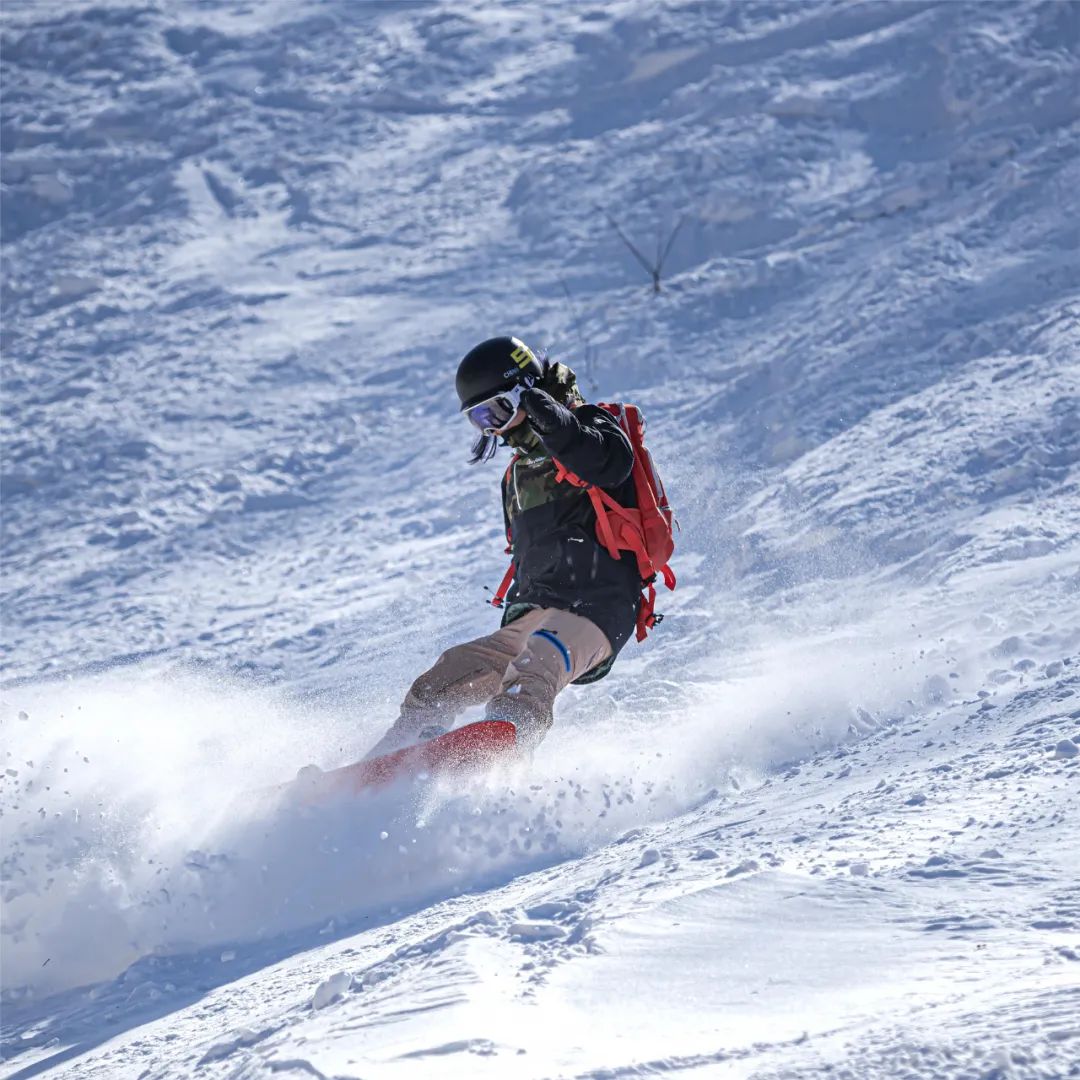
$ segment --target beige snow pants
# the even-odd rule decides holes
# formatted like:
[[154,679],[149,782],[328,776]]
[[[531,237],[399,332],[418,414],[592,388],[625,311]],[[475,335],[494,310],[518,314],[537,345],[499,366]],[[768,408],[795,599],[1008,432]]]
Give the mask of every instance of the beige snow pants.
[[604,633],[590,620],[566,611],[550,608],[533,610],[489,635],[449,648],[409,689],[396,722],[367,756],[375,757],[439,734],[451,727],[454,716],[467,707],[486,703],[486,719],[510,720],[516,726],[519,745],[528,750],[535,749],[552,725],[554,699],[563,688],[609,657],[612,649]]

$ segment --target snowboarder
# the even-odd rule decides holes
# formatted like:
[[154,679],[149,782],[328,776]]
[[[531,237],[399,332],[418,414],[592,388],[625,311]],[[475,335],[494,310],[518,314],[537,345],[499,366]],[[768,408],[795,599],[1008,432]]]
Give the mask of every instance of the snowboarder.
[[[478,344],[461,360],[455,381],[461,409],[479,432],[472,454],[472,464],[492,458],[500,440],[515,451],[502,483],[504,522],[512,556],[512,588],[496,601],[503,609],[501,627],[493,633],[448,649],[409,689],[396,721],[368,755],[369,759],[445,733],[457,713],[470,706],[486,705],[485,718],[514,723],[520,748],[534,750],[552,725],[554,699],[570,682],[585,683],[604,677],[638,623],[643,578],[634,558],[614,559],[597,536],[597,513],[584,485],[596,485],[623,507],[635,507],[634,450],[619,422],[606,409],[585,403],[571,369],[560,363],[540,362],[526,345],[514,337],[497,337]],[[562,482],[568,474],[578,483]]]

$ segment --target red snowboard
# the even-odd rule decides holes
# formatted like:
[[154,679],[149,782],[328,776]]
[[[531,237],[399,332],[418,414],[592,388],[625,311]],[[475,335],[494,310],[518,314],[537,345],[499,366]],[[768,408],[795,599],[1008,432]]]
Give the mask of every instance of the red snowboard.
[[488,768],[496,761],[511,758],[516,750],[516,730],[511,722],[493,720],[472,723],[426,742],[420,743],[380,757],[355,763],[325,772],[312,767],[302,770],[296,781],[284,789],[304,802],[314,802],[343,793],[354,793],[379,787],[402,778],[426,775],[439,776]]

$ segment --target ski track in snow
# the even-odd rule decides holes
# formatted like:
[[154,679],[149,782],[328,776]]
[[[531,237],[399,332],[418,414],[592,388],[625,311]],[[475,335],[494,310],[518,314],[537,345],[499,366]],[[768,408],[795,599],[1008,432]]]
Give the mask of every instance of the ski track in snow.
[[[3,12],[3,638],[0,644],[3,1016],[0,1075],[23,1078],[634,1076],[1048,1078],[1080,1075],[1080,848],[1080,535],[1080,11],[1075,4],[852,3],[412,5],[270,0],[257,4],[6,3]],[[502,575],[495,470],[464,470],[467,438],[448,391],[455,359],[480,337],[510,330],[576,366],[590,395],[639,401],[683,528],[666,623],[602,684],[566,692],[555,729],[530,768],[435,788],[406,787],[305,812],[256,797],[310,760],[328,766],[357,758],[386,725],[407,682],[447,644],[492,627],[483,589]],[[681,220],[658,296],[597,208],[610,211],[643,249]]]

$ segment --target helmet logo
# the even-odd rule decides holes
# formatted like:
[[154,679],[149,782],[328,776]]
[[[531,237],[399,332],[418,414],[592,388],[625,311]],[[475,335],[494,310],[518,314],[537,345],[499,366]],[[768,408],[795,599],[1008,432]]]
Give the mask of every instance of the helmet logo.
[[534,354],[520,339],[510,338],[515,346],[509,357],[517,367],[504,371],[503,378],[514,378],[520,375],[536,362]]
[[531,364],[535,362],[535,358],[529,348],[516,339],[511,339],[515,341],[516,347],[510,355],[511,358],[519,369],[523,370]]

